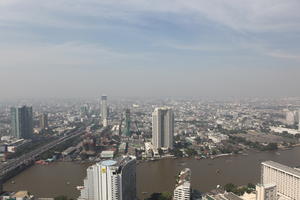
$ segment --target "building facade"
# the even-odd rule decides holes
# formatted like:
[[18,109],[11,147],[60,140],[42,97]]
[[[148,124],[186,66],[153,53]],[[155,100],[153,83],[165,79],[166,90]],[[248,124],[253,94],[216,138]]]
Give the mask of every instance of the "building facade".
[[276,191],[278,196],[287,199],[300,200],[300,171],[290,167],[271,161],[265,161],[267,162],[262,162],[261,175],[261,184],[263,185],[272,184],[276,185]]
[[174,127],[174,114],[172,108],[162,107],[160,108],[156,108],[152,114],[152,143],[155,149],[161,148],[164,149],[173,149],[173,145]]
[[104,127],[108,126],[108,110],[107,101],[107,97],[108,96],[105,95],[101,96],[101,120],[102,124]]
[[256,200],[277,200],[277,198],[276,185],[274,184],[268,184],[262,185],[264,184],[258,184],[256,187]]
[[44,113],[40,115],[39,118],[39,127],[44,130],[44,129],[48,129],[48,115],[45,113]]
[[16,138],[21,139],[28,139],[32,137],[33,133],[33,122],[32,107],[23,106],[21,107],[12,107],[11,110],[11,135]]
[[87,169],[87,177],[84,181],[84,187],[81,191],[81,196],[78,198],[81,200],[136,200],[136,158],[128,156],[114,160],[106,160],[96,164],[92,166]]
[[130,115],[130,111],[131,110],[127,109],[125,111],[125,121],[124,119],[125,124],[123,134],[128,137],[132,136],[131,135],[131,126],[130,128],[131,122]]
[[299,122],[299,112],[295,111],[287,111],[286,114],[286,121],[287,125],[293,125]]

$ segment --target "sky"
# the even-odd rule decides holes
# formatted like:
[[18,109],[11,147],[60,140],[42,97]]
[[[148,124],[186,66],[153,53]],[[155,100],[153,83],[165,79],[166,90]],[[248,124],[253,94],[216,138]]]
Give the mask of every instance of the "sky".
[[300,0],[154,0],[4,0],[0,0],[0,99],[33,98],[94,98],[104,93],[109,96],[122,97],[217,97],[273,97],[300,96],[300,21]]

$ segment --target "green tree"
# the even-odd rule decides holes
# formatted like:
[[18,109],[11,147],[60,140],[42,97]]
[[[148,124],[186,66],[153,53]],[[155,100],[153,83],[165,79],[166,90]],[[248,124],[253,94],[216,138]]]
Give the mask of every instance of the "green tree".
[[189,157],[197,155],[197,151],[191,148],[189,148],[185,150],[186,153]]
[[160,156],[163,155],[163,150],[160,148],[158,148],[158,153]]
[[234,192],[237,188],[237,186],[232,183],[229,183],[224,186],[225,191],[230,192]]

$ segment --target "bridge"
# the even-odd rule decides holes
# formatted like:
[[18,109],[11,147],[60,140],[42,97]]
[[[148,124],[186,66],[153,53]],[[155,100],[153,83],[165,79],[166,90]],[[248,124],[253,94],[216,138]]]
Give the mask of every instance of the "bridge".
[[[80,135],[84,133],[85,132],[84,128],[80,128],[80,129],[73,132],[71,132],[67,135],[59,138],[47,144],[21,156],[17,158],[9,160],[4,164],[0,166],[0,186],[1,182],[8,178],[7,175],[18,169],[23,168],[33,163],[37,158],[37,157],[51,149],[58,145],[63,143]],[[1,190],[1,186],[0,187],[0,192]]]

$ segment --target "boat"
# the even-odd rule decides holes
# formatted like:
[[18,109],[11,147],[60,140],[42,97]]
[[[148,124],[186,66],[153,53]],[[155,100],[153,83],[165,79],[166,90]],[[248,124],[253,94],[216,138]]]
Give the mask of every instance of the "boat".
[[148,194],[148,192],[142,192],[143,196],[144,195]]
[[84,186],[77,186],[76,189],[79,190],[83,190],[84,188]]

